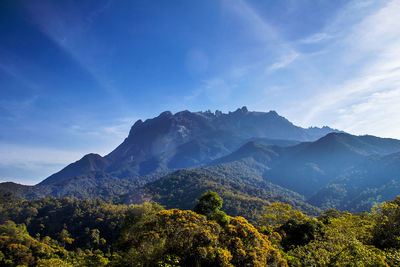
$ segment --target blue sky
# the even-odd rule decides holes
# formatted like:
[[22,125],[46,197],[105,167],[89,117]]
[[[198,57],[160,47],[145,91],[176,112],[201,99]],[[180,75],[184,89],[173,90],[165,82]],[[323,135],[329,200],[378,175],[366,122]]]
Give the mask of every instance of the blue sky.
[[193,111],[218,109],[226,112],[245,105],[251,110],[264,111],[275,110],[296,124],[304,127],[328,125],[355,134],[372,134],[378,136],[400,138],[400,21],[400,1],[326,1],[322,0],[233,1],[149,1],[34,1],[2,0],[0,4],[0,180],[34,184],[71,162],[90,152],[106,154],[123,141],[135,120],[153,117],[165,110],[175,112],[187,109]]

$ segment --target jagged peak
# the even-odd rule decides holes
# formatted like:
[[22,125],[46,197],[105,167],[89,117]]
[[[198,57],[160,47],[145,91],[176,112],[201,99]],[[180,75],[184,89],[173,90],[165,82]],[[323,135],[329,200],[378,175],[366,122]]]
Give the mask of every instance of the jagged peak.
[[247,113],[248,111],[247,107],[245,106],[241,107],[243,108],[239,108],[233,113]]
[[317,126],[310,126],[307,128],[305,129],[314,130],[332,130],[340,132],[339,131],[339,130],[331,128],[331,127],[325,125],[321,127]]
[[179,112],[178,112],[173,115],[176,116],[186,116],[192,114],[194,114],[188,110],[184,110]]
[[[223,112],[219,110],[215,110],[215,113],[210,110],[194,112],[188,111],[190,110],[185,110],[177,112],[175,114],[170,111],[165,111],[161,113],[160,112],[159,118],[166,117],[172,117],[185,115],[190,114],[196,114],[201,115],[199,114],[208,115],[212,115],[216,117],[222,116],[222,115],[243,114],[251,113],[258,114],[266,114],[281,117],[275,110],[271,110],[267,112],[259,111],[249,111],[247,107],[248,106],[244,106],[240,108],[238,108],[234,111],[228,111],[228,113],[223,113]],[[138,123],[138,125],[142,124],[144,122],[141,120],[139,120],[134,124]],[[317,127],[308,127],[311,128],[319,128]],[[324,128],[330,128],[328,127],[324,126]]]
[[165,111],[161,113],[158,117],[169,117],[173,116],[172,112],[170,111]]

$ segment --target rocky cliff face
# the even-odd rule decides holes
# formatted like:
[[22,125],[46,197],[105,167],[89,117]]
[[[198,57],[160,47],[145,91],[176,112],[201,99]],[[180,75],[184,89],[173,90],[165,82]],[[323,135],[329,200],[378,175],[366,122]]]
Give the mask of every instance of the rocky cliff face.
[[209,163],[217,158],[231,153],[252,138],[264,138],[285,140],[312,141],[321,137],[330,132],[337,131],[328,127],[304,129],[295,125],[274,111],[266,112],[251,112],[245,106],[227,114],[218,111],[214,113],[209,111],[205,112],[196,112],[184,111],[173,114],[167,110],[157,117],[143,121],[139,119],[132,127],[128,136],[121,145],[104,157],[92,154],[87,155],[80,160],[68,166],[45,180],[40,184],[48,184],[58,180],[70,178],[93,171],[100,171],[116,177],[125,178],[159,171],[198,166]]

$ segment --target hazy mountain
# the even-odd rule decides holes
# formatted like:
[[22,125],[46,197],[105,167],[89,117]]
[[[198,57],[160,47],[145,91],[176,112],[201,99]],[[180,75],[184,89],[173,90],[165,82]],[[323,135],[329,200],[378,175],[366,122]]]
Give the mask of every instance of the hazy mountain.
[[241,160],[246,158],[250,158],[256,161],[256,162],[260,162],[264,164],[268,167],[268,165],[274,161],[276,161],[279,156],[280,148],[278,147],[268,146],[252,141],[250,141],[241,147],[236,151],[226,156],[220,158],[210,163],[210,165],[213,165]]
[[81,159],[67,166],[60,171],[50,176],[39,184],[42,185],[47,185],[53,183],[59,182],[65,179],[72,178],[83,174],[90,173],[94,171],[99,171],[104,170],[109,163],[107,159],[102,157],[97,154],[87,154]]
[[310,203],[320,206],[324,208],[331,207],[353,211],[368,210],[372,205],[377,204],[383,201],[388,201],[400,194],[400,152],[388,155],[375,155],[367,157],[358,164],[344,172],[339,176],[313,195],[310,200]]
[[400,151],[400,140],[367,136],[358,136],[342,133],[331,133],[314,142],[306,142],[290,147],[266,146],[254,142],[250,142],[231,154],[216,160],[214,164],[223,163],[241,162],[253,169],[258,163],[260,169],[264,168],[263,178],[272,183],[299,193],[310,199],[309,203],[318,207],[327,208],[337,208],[357,211],[370,209],[372,204],[393,199],[400,191],[400,153],[395,151]]
[[[356,136],[337,131],[327,127],[305,129],[294,125],[273,111],[267,112],[249,112],[245,107],[227,114],[220,112],[193,112],[185,111],[176,113],[164,112],[155,118],[136,122],[124,142],[109,154],[104,157],[96,154],[89,154],[52,175],[36,186],[25,186],[12,183],[4,183],[0,185],[0,193],[13,192],[15,196],[33,199],[47,195],[112,199],[123,202],[138,203],[147,200],[153,200],[170,207],[186,208],[206,190],[213,189],[235,204],[227,204],[226,209],[235,214],[249,210],[252,219],[266,202],[279,200],[308,211],[316,210],[307,203],[324,208],[334,207],[343,209],[360,210],[367,209],[376,202],[392,199],[400,190],[400,140],[367,136]],[[173,171],[184,168],[193,168],[185,170]],[[249,203],[253,203],[254,209],[250,208]]]
[[125,178],[157,172],[164,172],[170,170],[205,165],[216,159],[232,152],[251,139],[258,140],[263,143],[278,139],[275,143],[286,145],[295,144],[301,141],[310,141],[321,137],[330,132],[337,131],[328,127],[305,129],[294,125],[283,117],[278,115],[275,111],[265,112],[249,112],[245,106],[227,114],[218,111],[214,113],[208,112],[194,112],[184,111],[173,114],[168,111],[161,113],[158,117],[144,121],[138,120],[132,127],[127,138],[118,147],[105,157],[95,154],[86,155],[80,160],[69,165],[59,172],[42,181],[39,185],[47,185],[63,179],[71,178],[95,171],[103,172],[114,177]]
[[310,196],[343,172],[359,164],[364,160],[366,156],[378,153],[383,154],[388,154],[396,151],[400,151],[400,140],[381,138],[370,136],[356,136],[344,133],[331,133],[314,142],[304,143],[286,149],[281,152],[281,159],[272,170],[265,173],[265,177],[270,181],[305,195]]

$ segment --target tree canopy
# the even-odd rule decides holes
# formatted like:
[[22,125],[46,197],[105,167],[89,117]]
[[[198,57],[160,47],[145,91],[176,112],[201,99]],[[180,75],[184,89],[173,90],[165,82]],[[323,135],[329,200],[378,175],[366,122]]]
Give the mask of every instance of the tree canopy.
[[231,217],[220,210],[224,203],[218,193],[206,191],[192,210],[166,209],[155,203],[145,203],[138,205],[116,205],[102,201],[47,197],[42,199],[26,201],[4,197],[0,205],[0,266],[288,266],[400,266],[400,197],[376,207],[369,213],[352,213],[335,210],[328,210],[315,217],[310,217],[286,204],[276,202],[267,206],[258,222],[252,224],[242,217]]

